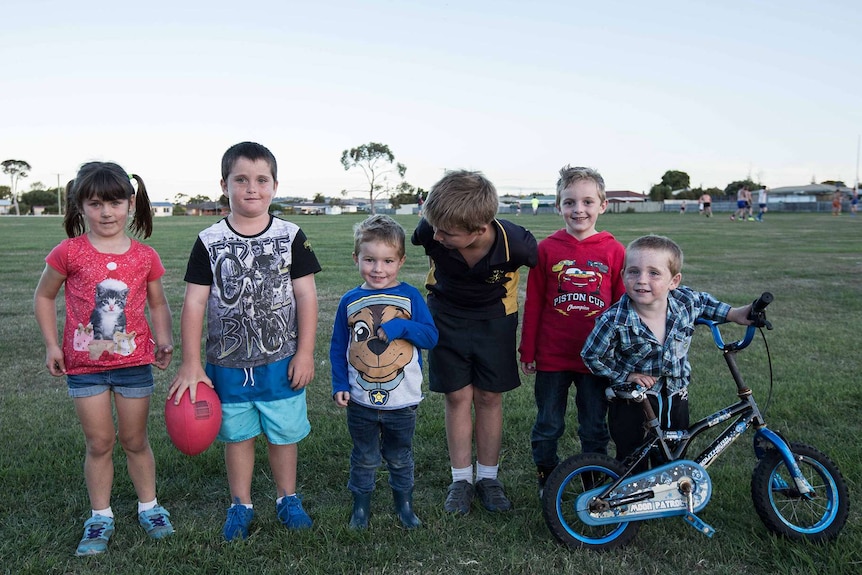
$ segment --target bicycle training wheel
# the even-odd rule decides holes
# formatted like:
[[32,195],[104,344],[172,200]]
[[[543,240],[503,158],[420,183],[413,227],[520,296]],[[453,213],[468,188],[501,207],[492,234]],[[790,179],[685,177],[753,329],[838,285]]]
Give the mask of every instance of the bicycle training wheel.
[[587,524],[581,521],[575,507],[577,498],[584,492],[613,482],[625,472],[625,468],[621,463],[606,455],[589,453],[583,453],[569,458],[557,466],[547,479],[543,495],[543,516],[551,532],[558,541],[573,549],[586,548],[597,550],[606,550],[622,546],[630,542],[636,535],[640,526],[638,522],[623,522],[596,526]]
[[798,443],[791,443],[790,447],[805,478],[815,491],[809,497],[800,494],[785,463],[777,449],[770,449],[757,465],[752,474],[751,488],[753,504],[762,521],[770,531],[793,540],[819,542],[828,541],[837,537],[849,515],[849,498],[847,485],[838,468],[828,456],[813,447]]

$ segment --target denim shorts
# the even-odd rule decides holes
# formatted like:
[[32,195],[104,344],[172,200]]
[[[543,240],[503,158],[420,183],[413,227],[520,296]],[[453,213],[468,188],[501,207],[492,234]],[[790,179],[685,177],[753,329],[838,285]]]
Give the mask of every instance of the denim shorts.
[[143,365],[125,368],[121,368],[88,374],[67,375],[67,383],[69,390],[69,396],[75,398],[84,398],[98,395],[109,390],[119,394],[126,398],[142,398],[152,396],[154,389],[154,380],[151,365]]
[[231,403],[222,403],[222,424],[217,439],[226,443],[241,442],[264,433],[271,444],[278,445],[285,445],[297,443],[309,434],[311,429],[307,414],[306,395],[304,391],[300,394],[284,399],[274,400]]

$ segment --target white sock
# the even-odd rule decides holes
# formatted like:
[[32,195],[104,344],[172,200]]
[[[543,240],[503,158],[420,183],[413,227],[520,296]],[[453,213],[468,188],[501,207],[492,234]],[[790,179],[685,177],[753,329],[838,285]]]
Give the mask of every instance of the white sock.
[[473,482],[473,470],[472,466],[462,468],[456,468],[452,467],[451,470],[452,478],[453,482],[462,481],[466,481],[472,484]]
[[92,516],[100,515],[105,517],[114,518],[114,515],[111,507],[103,509],[99,510],[92,509]]
[[482,465],[482,464],[477,462],[476,467],[476,480],[477,482],[483,479],[497,479],[499,465],[489,466]]
[[153,499],[151,502],[143,503],[139,501],[138,504],[138,512],[139,514],[143,512],[151,509],[158,505],[157,499]]
[[296,493],[288,495],[287,495],[280,497],[277,498],[276,503],[278,505],[280,504],[285,497],[292,497],[296,496]]

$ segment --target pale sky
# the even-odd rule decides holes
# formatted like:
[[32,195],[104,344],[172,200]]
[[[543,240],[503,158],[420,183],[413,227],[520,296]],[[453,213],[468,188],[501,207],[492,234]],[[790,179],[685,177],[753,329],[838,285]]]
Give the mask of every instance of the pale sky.
[[220,157],[231,144],[250,139],[268,146],[279,160],[279,195],[336,196],[345,188],[358,198],[365,182],[360,172],[345,172],[339,161],[343,150],[373,141],[389,145],[412,184],[428,189],[449,168],[481,169],[503,193],[552,192],[559,169],[567,163],[599,169],[611,190],[647,191],[669,169],[688,172],[693,186],[720,187],[749,176],[773,188],[839,178],[852,186],[857,174],[859,135],[862,131],[862,12],[858,0],[680,1],[385,1],[113,1],[3,0],[0,31],[0,159],[25,159],[34,169],[18,187],[23,193],[37,180],[51,188],[72,178],[82,162],[108,159],[143,177],[154,201],[173,199],[176,194],[219,196]]

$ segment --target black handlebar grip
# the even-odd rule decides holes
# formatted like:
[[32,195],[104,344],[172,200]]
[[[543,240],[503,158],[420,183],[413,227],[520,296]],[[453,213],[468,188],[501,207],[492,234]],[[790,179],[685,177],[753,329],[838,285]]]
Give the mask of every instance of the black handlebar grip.
[[758,313],[763,312],[768,305],[774,300],[773,295],[769,292],[763,292],[759,298],[755,300],[752,304],[752,313]]

